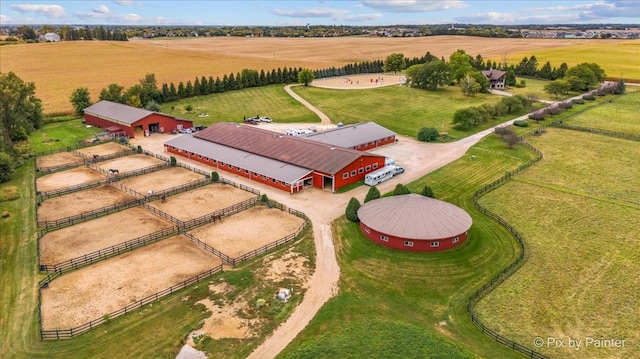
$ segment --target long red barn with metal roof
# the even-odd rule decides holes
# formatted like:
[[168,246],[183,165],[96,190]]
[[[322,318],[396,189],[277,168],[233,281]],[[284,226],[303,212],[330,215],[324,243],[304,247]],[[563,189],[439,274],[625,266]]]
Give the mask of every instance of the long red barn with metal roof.
[[303,138],[284,135],[250,126],[228,123],[219,123],[193,135],[184,135],[165,143],[165,150],[212,166],[292,193],[297,192],[308,186],[335,191],[347,185],[363,180],[366,174],[384,166],[385,157],[378,155],[323,143]]

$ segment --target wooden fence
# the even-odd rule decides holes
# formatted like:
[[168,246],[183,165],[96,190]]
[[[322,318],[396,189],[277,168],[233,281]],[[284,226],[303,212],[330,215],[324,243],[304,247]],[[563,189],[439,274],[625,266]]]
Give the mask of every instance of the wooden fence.
[[640,141],[640,135],[619,132],[606,130],[573,125],[566,124],[562,122],[554,122],[550,124],[550,126],[558,128],[566,129],[596,134],[617,138],[630,140],[635,141]]
[[203,242],[196,237],[189,233],[185,233],[181,234],[188,238],[197,245],[207,251],[222,259],[225,262],[230,265],[234,265],[234,260],[230,257],[210,246],[207,243]]
[[254,206],[258,203],[259,197],[254,197],[219,210],[210,213],[194,219],[186,221],[180,221],[179,226],[181,231],[186,231],[202,225],[220,220],[233,214],[238,213]]
[[36,197],[37,204],[40,203],[46,199],[84,190],[91,188],[98,187],[103,185],[107,183],[106,179],[102,180],[97,180],[63,188],[56,190],[49,191],[45,192],[36,192]]
[[84,164],[84,160],[80,160],[56,166],[48,167],[37,167],[36,170],[36,178],[42,177],[42,176],[50,174],[57,172],[60,172],[69,169],[78,167]]
[[540,161],[543,157],[542,152],[523,139],[531,133],[520,136],[520,142],[537,154],[537,157],[520,166],[515,170],[508,172],[503,176],[475,192],[473,196],[473,203],[480,212],[494,219],[509,231],[515,238],[520,248],[520,255],[512,263],[491,279],[469,297],[467,305],[467,311],[470,316],[472,322],[485,334],[502,344],[525,355],[530,358],[541,359],[548,359],[549,357],[509,339],[501,335],[484,325],[474,313],[474,308],[478,301],[489,293],[519,269],[527,259],[528,253],[525,243],[521,236],[514,227],[505,220],[496,214],[481,206],[478,199],[485,194],[497,188],[507,181],[514,175]]
[[179,233],[177,227],[173,227],[164,229],[124,242],[81,256],[59,263],[51,265],[49,264],[39,264],[40,271],[51,272],[60,272],[60,274],[106,259],[110,258],[160,240]]
[[[205,272],[201,273],[182,282],[130,304],[120,309],[110,313],[100,318],[95,319],[89,322],[73,328],[67,329],[40,330],[41,339],[59,339],[70,338],[86,332],[113,319],[131,312],[145,305],[161,299],[163,297],[185,288],[190,285],[210,277],[222,271],[222,264]],[[46,289],[49,282],[46,282],[46,286],[40,286],[40,290]],[[39,308],[40,322],[42,325],[41,312]],[[38,306],[40,308],[40,302]]]
[[51,221],[38,221],[37,223],[39,227],[44,227],[48,231],[62,228],[96,218],[125,209],[131,208],[140,205],[141,201],[138,199],[117,203],[113,205],[107,206],[94,210],[75,215]]

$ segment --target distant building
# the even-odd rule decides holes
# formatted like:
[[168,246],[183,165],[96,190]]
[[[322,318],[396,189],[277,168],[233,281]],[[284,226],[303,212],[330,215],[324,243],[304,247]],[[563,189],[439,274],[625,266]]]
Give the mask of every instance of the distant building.
[[482,71],[482,73],[489,81],[489,89],[504,89],[505,87],[506,72],[498,70],[491,69]]
[[57,42],[61,41],[61,39],[59,35],[55,33],[51,32],[49,32],[43,35],[39,35],[39,41],[50,42]]

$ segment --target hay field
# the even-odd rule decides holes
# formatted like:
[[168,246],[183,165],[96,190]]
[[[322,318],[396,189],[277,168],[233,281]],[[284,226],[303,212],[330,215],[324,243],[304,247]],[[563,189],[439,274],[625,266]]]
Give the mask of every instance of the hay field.
[[[238,72],[245,68],[269,70],[280,67],[299,67],[316,69],[363,61],[383,60],[391,53],[400,52],[409,57],[420,57],[428,51],[435,55],[447,57],[457,49],[463,49],[474,56],[481,53],[483,57],[498,57],[507,50],[512,54],[528,51],[538,53],[540,49],[550,49],[582,44],[593,44],[593,41],[580,39],[507,39],[453,36],[410,38],[347,37],[339,38],[209,38],[170,40],[146,40],[123,42],[70,42],[27,44],[4,46],[0,54],[0,72],[13,71],[24,80],[36,83],[36,94],[43,102],[45,113],[73,112],[68,98],[76,87],[87,87],[94,101],[98,98],[101,89],[112,83],[116,83],[127,88],[134,84],[147,73],[154,73],[159,84],[173,82],[177,84],[205,76],[221,77],[225,74]],[[609,45],[609,51],[615,51],[620,40],[597,40],[597,46]],[[614,72],[605,67],[610,74]]]

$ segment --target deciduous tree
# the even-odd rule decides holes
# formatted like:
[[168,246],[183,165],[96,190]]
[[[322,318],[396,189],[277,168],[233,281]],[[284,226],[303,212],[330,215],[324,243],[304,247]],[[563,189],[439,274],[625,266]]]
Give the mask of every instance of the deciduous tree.
[[314,74],[311,70],[307,69],[298,72],[298,82],[303,84],[306,86],[314,80]]
[[40,127],[43,109],[41,100],[35,96],[35,84],[32,82],[25,82],[13,72],[9,72],[5,74],[0,74],[0,130],[4,146],[11,150],[13,141],[26,140],[29,133]]
[[72,93],[70,99],[71,104],[74,109],[74,113],[78,116],[83,116],[83,110],[88,107],[92,105],[88,88],[84,87],[80,87],[75,89]]
[[402,53],[393,53],[388,55],[384,64],[384,71],[389,72],[393,71],[394,73],[404,70],[406,66],[404,54]]

